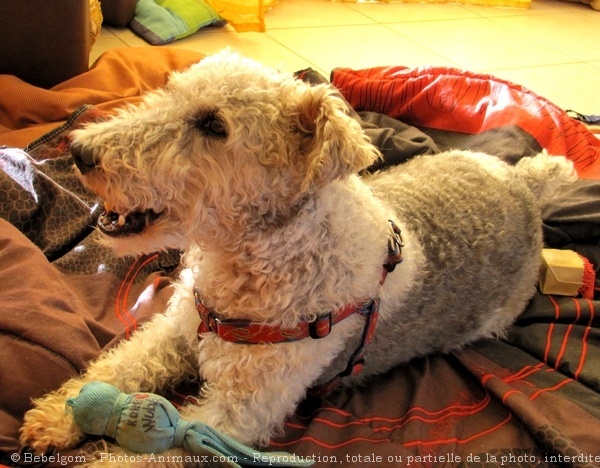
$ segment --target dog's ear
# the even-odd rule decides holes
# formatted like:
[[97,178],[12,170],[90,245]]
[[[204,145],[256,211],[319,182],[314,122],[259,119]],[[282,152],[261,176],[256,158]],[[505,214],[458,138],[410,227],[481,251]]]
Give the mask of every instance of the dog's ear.
[[301,189],[306,190],[313,186],[323,186],[338,178],[345,178],[371,165],[380,155],[378,151],[370,142],[357,121],[348,115],[348,104],[332,89],[324,84],[303,90],[298,107],[298,130],[305,135],[301,150],[305,165],[305,178]]

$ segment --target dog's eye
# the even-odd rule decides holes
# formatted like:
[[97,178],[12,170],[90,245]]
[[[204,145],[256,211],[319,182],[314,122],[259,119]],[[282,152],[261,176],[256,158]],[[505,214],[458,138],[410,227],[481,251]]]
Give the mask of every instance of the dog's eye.
[[224,124],[221,119],[217,116],[213,114],[209,114],[202,116],[198,117],[195,122],[195,127],[199,130],[206,135],[220,138],[224,138],[228,135]]

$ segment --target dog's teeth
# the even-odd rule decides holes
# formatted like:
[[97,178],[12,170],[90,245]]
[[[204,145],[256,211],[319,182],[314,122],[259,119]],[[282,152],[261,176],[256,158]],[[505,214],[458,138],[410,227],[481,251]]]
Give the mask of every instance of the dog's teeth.
[[120,226],[124,226],[126,223],[126,219],[124,215],[120,214],[119,213],[118,221],[118,225]]

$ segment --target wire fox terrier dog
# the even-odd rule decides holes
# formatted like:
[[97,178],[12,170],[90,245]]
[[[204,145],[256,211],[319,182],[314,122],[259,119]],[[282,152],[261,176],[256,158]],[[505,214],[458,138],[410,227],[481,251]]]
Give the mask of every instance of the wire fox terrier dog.
[[452,351],[480,338],[499,336],[524,309],[534,292],[542,244],[540,199],[575,177],[572,162],[542,153],[511,166],[492,156],[461,151],[421,157],[363,178],[356,174],[381,158],[339,95],[327,85],[310,86],[285,73],[275,71],[228,51],[206,58],[183,73],[174,73],[165,88],[148,94],[141,106],[128,108],[106,121],[93,123],[73,133],[72,152],[85,184],[105,200],[106,212],[99,218],[99,228],[119,254],[141,254],[169,248],[183,249],[184,270],[167,309],[123,343],[91,364],[84,376],[68,380],[61,389],[35,401],[22,427],[22,444],[40,452],[50,448],[63,449],[78,444],[84,436],[64,407],[67,398],[76,396],[85,381],[103,380],[126,392],[161,392],[191,377],[203,381],[199,399],[181,409],[182,416],[205,423],[243,443],[258,446],[266,445],[311,387],[325,383],[364,384],[370,377],[421,356]]

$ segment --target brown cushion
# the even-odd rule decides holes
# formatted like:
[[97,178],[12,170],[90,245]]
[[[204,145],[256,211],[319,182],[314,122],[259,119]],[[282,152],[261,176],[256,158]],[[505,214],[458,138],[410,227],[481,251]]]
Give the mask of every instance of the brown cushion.
[[14,75],[31,84],[45,88],[49,88],[88,69],[90,44],[89,0],[62,0],[58,8],[55,2],[39,0],[19,0],[18,2],[8,1],[0,1],[0,29],[2,36],[0,43],[0,74]]

